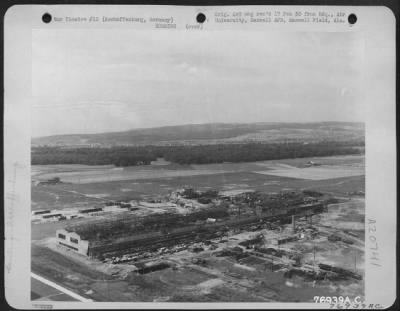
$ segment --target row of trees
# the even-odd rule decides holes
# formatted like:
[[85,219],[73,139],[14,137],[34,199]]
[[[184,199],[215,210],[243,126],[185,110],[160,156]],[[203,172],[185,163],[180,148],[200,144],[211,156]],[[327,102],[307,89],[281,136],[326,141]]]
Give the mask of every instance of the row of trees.
[[32,165],[60,164],[73,164],[102,165],[111,164],[117,166],[124,166],[147,165],[159,157],[163,157],[168,161],[180,164],[201,164],[231,162],[247,162],[280,159],[355,154],[359,154],[363,153],[363,149],[357,147],[362,147],[364,142],[322,142],[305,144],[301,143],[273,143],[269,144],[261,143],[235,144],[200,145],[170,146],[148,146],[126,147],[98,148],[73,148],[69,149],[57,147],[37,147],[32,149]]
[[247,162],[269,160],[291,158],[297,158],[321,156],[328,156],[352,154],[356,154],[361,153],[361,151],[340,142],[325,142],[323,143],[306,144],[300,143],[291,143],[259,144],[255,143],[247,144],[215,145],[199,146],[201,145],[191,146],[179,146],[172,148],[167,148],[163,154],[164,158],[171,162],[182,164],[201,164],[231,162]]
[[126,147],[104,148],[72,148],[48,147],[38,147],[32,149],[31,163],[35,165],[62,164],[73,164],[96,165],[106,165],[111,164],[117,166],[124,166],[147,165],[152,161],[157,160],[157,154],[146,148]]

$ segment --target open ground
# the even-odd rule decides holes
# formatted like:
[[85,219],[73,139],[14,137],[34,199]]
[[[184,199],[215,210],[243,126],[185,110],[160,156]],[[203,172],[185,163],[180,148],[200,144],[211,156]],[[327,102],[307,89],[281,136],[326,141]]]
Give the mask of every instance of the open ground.
[[[294,159],[232,164],[234,163],[184,166],[174,166],[177,170],[159,165],[145,167],[132,167],[122,170],[109,167],[92,167],[78,165],[44,166],[34,167],[35,175],[43,179],[55,177],[60,177],[62,181],[71,181],[55,185],[47,186],[32,186],[32,209],[61,209],[65,207],[81,207],[95,205],[111,199],[128,200],[140,199],[147,196],[162,196],[177,188],[186,187],[193,187],[197,189],[233,190],[237,189],[256,190],[270,192],[279,191],[283,188],[312,189],[342,194],[354,191],[364,191],[364,158],[360,156],[343,156],[338,157]],[[320,163],[319,167],[303,167],[309,161]],[[81,183],[85,177],[87,182]],[[109,177],[112,173],[114,177]]]
[[[342,177],[359,175],[363,175],[363,167],[359,164],[365,160],[362,156],[341,156],[343,157],[315,158],[303,158],[300,163],[298,159],[276,160],[245,163],[230,163],[214,164],[192,165],[180,165],[176,164],[156,165],[141,166],[120,168],[108,166],[97,166],[93,167],[81,165],[54,165],[33,167],[34,177],[39,180],[45,180],[56,177],[60,177],[64,182],[81,184],[112,181],[135,180],[195,176],[241,172],[251,172],[267,174],[269,170],[275,171],[279,171],[279,174],[270,173],[274,175],[286,176],[284,172],[290,177],[296,177],[296,174],[290,176],[290,171],[293,170],[298,174],[299,170],[305,172],[314,171],[317,167],[304,167],[307,161],[318,162],[319,165],[318,170],[326,169],[327,174],[327,178],[332,178],[328,173],[336,171],[334,177]],[[308,179],[314,179],[307,177],[314,175],[305,173],[297,178]]]

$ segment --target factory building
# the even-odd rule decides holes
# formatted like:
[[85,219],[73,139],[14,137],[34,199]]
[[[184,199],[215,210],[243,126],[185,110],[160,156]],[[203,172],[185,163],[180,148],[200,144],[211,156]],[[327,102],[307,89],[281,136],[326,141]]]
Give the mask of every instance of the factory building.
[[[258,225],[264,221],[284,221],[295,224],[291,216],[308,217],[324,211],[324,204],[319,202],[313,203],[304,203],[303,198],[298,198],[297,192],[295,195],[289,194],[290,204],[286,203],[284,198],[277,197],[275,201],[267,197],[262,204],[267,206],[254,205],[254,213],[231,215],[228,206],[210,207],[187,214],[167,213],[154,214],[141,217],[134,215],[125,215],[101,222],[97,221],[89,224],[82,224],[72,225],[62,230],[57,230],[57,244],[68,248],[86,256],[101,257],[115,253],[147,251],[162,246],[175,245],[185,241],[202,240],[211,239],[221,235],[222,231],[238,228],[250,228]],[[97,213],[102,212],[102,208],[92,208],[84,210],[79,213]],[[254,200],[254,198],[244,198],[246,200]],[[253,205],[251,201],[247,205]]]
[[32,211],[32,216],[35,216],[40,215],[47,214],[51,213],[51,210],[34,210],[36,211]]
[[44,181],[38,181],[38,182],[34,184],[36,185],[55,185],[61,183],[61,181],[59,177],[55,177]]
[[80,235],[74,232],[70,232],[64,229],[60,229],[56,231],[56,241],[57,245],[61,245],[65,247],[83,255],[88,255],[89,245],[89,241],[87,240],[81,239]]
[[[166,214],[153,215],[142,218],[137,218],[137,216],[125,216],[117,219],[91,224],[71,226],[56,231],[56,240],[57,244],[68,248],[86,256],[96,256],[104,253],[111,252],[152,247],[158,243],[177,243],[177,241],[184,239],[193,239],[203,230],[211,234],[220,229],[223,224],[216,225],[216,217],[226,217],[226,210],[215,208],[208,211],[201,211],[188,215]],[[203,219],[204,225],[198,225],[195,224],[198,219]],[[208,216],[212,216],[213,222],[207,222]]]

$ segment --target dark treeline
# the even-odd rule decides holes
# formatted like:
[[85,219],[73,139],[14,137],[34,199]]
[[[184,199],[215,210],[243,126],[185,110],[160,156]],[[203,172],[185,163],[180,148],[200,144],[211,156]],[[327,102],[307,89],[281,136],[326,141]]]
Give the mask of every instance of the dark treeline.
[[364,142],[360,141],[353,142],[323,142],[303,144],[304,143],[277,143],[265,144],[259,143],[237,144],[200,145],[170,146],[146,146],[124,147],[100,148],[73,148],[69,149],[57,147],[37,147],[32,149],[32,165],[60,164],[71,164],[102,165],[111,164],[117,166],[125,166],[146,165],[160,157],[171,162],[181,164],[202,164],[232,162],[247,162],[279,159],[342,155],[353,154],[361,154],[363,151]]
[[97,165],[106,165],[111,164],[117,166],[124,166],[147,165],[152,161],[157,159],[157,153],[152,149],[141,147],[127,147],[99,148],[67,148],[53,147],[38,147],[32,149],[32,154],[31,163],[35,165],[62,164],[74,164]]

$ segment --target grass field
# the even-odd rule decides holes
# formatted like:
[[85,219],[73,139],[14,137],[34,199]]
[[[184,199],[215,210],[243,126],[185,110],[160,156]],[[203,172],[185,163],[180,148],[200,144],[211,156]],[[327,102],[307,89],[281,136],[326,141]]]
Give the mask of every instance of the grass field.
[[188,176],[205,175],[227,173],[230,171],[222,170],[211,170],[203,169],[199,170],[177,169],[147,169],[125,168],[122,169],[113,168],[109,169],[102,169],[90,171],[51,173],[41,175],[40,179],[45,180],[56,177],[56,176],[61,178],[63,182],[80,184],[127,180],[139,180],[155,178],[182,177]]
[[[332,171],[338,171],[337,165],[346,165],[341,168],[343,176],[332,176],[335,177],[344,177],[343,172],[352,171],[356,168],[360,168],[360,175],[364,174],[361,170],[364,165],[364,156],[340,156],[338,157],[314,158],[292,159],[266,161],[243,163],[229,163],[215,164],[193,165],[181,165],[175,164],[142,166],[118,168],[110,166],[96,166],[92,167],[83,165],[73,165],[69,166],[65,165],[32,166],[32,174],[35,179],[41,180],[45,180],[56,177],[60,177],[63,182],[80,184],[130,180],[137,180],[161,178],[185,177],[240,172],[257,172],[267,170],[285,169],[289,172],[294,167],[303,167],[309,160],[320,164],[327,168],[331,165],[336,165],[336,167],[332,167]],[[307,178],[307,176],[301,176],[297,178]],[[305,170],[317,169],[318,168],[309,168]]]
[[[213,189],[221,191],[248,190],[256,190],[270,192],[275,192],[285,188],[303,189],[308,188],[342,194],[346,192],[365,190],[364,156],[341,156],[333,157],[277,160],[247,163],[232,163],[184,166],[174,164],[156,165],[141,167],[115,168],[111,166],[62,165],[42,166],[32,166],[33,179],[45,179],[58,176],[65,182],[57,185],[40,185],[31,187],[31,210],[46,209],[62,209],[72,207],[83,207],[101,205],[108,200],[130,200],[141,199],[147,196],[164,196],[175,189],[183,187],[193,187],[197,189]],[[308,161],[313,161],[323,166],[303,168]]]
[[341,194],[353,191],[365,191],[365,176],[358,176],[319,180],[305,180],[276,176],[242,172],[233,173],[167,178],[147,179],[140,182],[124,181],[120,181],[84,184],[62,184],[51,186],[32,186],[31,190],[32,210],[41,209],[60,209],[74,207],[83,207],[96,205],[103,205],[105,201],[113,199],[124,200],[133,200],[151,196],[160,196],[167,195],[169,192],[182,187],[193,187],[200,190],[209,189],[214,189],[219,191],[240,189],[245,190],[256,190],[270,192],[274,192],[279,191],[284,188],[305,189],[312,189]]
[[325,165],[327,166],[322,166],[302,168],[290,167],[280,169],[263,171],[259,171],[256,173],[276,176],[287,177],[310,180],[321,180],[337,178],[345,177],[358,176],[364,175],[364,167],[357,167],[346,165]]
[[178,188],[185,187],[193,187],[197,189],[214,189],[219,191],[240,189],[245,190],[256,190],[270,192],[274,192],[279,191],[284,188],[305,189],[312,189],[341,194],[354,191],[365,191],[365,175],[319,180],[307,180],[245,172],[236,172],[232,173],[178,177],[145,179],[140,181],[117,181],[97,183],[79,184],[60,184],[52,186],[32,186],[31,190],[32,210],[41,209],[60,209],[72,207],[83,207],[97,205],[103,205],[105,201],[113,199],[124,200],[133,200],[151,196],[163,196]]
[[31,189],[31,204],[32,210],[45,209],[52,209],[68,207],[83,207],[91,205],[103,201],[103,200],[93,197],[87,196],[84,194],[64,190],[62,187],[55,186],[45,187],[34,187],[34,185]]
[[343,156],[321,157],[298,158],[292,159],[284,159],[268,161],[270,163],[281,163],[297,167],[304,167],[304,164],[310,161],[324,165],[353,165],[364,166],[365,160],[365,155],[345,155]]
[[33,278],[31,278],[31,300],[42,301],[77,301],[77,300],[62,292]]
[[75,223],[77,221],[75,220],[63,220],[65,221],[51,222],[40,224],[31,224],[31,240],[41,240],[50,237],[54,237],[55,235],[56,230],[61,229],[65,227],[69,224]]

